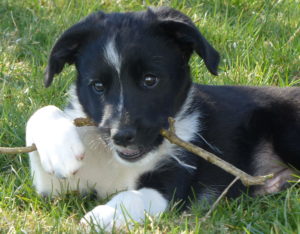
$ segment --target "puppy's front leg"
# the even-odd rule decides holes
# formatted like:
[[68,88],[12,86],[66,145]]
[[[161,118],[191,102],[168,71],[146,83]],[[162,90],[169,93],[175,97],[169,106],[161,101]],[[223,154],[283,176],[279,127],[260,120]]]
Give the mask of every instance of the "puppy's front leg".
[[30,153],[30,157],[31,171],[34,179],[34,183],[38,192],[43,194],[60,193],[61,187],[59,179],[71,177],[81,166],[81,161],[84,156],[84,147],[75,126],[73,124],[72,120],[68,118],[66,114],[58,108],[54,106],[46,106],[35,112],[28,121],[26,129],[26,144],[29,145],[35,144],[38,151]]
[[103,229],[106,231],[110,231],[114,228],[119,229],[125,226],[132,223],[132,221],[137,222],[143,222],[145,217],[145,213],[152,216],[156,216],[165,211],[169,202],[164,198],[161,193],[154,189],[148,188],[143,188],[139,190],[124,191],[118,194],[112,198],[109,202],[104,205],[97,206],[93,210],[89,212],[82,218],[81,223],[85,225],[93,225],[98,230]]

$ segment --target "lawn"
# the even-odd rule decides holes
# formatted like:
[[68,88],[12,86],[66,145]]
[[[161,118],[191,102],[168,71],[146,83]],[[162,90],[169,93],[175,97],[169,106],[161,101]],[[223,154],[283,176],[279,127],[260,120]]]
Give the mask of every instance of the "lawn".
[[[54,84],[48,89],[43,88],[43,74],[50,49],[60,33],[86,15],[97,10],[110,11],[132,11],[144,9],[148,6],[171,6],[184,12],[192,18],[205,36],[222,55],[219,76],[214,77],[208,73],[202,61],[196,56],[192,58],[191,63],[194,81],[206,84],[251,85],[262,86],[271,85],[283,87],[299,85],[300,71],[300,0],[294,0],[177,0],[171,1],[91,0],[0,0],[0,146],[24,146],[25,124],[32,113],[40,107],[51,104],[64,108],[68,87],[74,81],[75,73],[73,67],[69,67],[55,79]],[[197,203],[184,214],[178,214],[175,206],[158,220],[148,219],[144,225],[136,225],[132,232],[194,233],[300,233],[300,189],[296,184],[289,189],[278,194],[255,198],[244,196],[236,200],[224,199],[206,222],[200,223],[199,219],[206,213],[208,207]],[[85,212],[101,202],[89,196],[81,198],[75,194],[69,194],[52,200],[39,197],[33,188],[29,171],[28,157],[25,153],[16,155],[0,155],[0,233],[65,232],[81,232],[78,222]]]

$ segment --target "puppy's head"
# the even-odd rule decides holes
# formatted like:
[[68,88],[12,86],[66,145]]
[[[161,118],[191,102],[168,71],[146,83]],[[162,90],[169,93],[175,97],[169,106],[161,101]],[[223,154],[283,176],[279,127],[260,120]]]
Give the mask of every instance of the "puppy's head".
[[80,102],[86,114],[98,123],[103,137],[121,159],[130,162],[137,161],[161,144],[162,140],[158,130],[167,127],[167,118],[176,116],[185,100],[191,85],[188,62],[191,55],[194,51],[203,59],[206,66],[211,73],[216,75],[219,61],[219,55],[205,39],[187,16],[175,10],[168,8],[159,8],[157,9],[149,9],[143,12],[106,14],[102,12],[95,13],[65,31],[53,47],[46,72],[45,85],[49,86],[53,79],[54,75],[60,73],[66,63],[75,64],[78,73],[77,84],[77,93]]

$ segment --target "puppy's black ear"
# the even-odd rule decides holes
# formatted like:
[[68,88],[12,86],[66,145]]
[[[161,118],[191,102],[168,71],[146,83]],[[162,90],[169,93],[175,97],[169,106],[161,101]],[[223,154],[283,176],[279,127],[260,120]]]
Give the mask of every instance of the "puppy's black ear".
[[99,27],[97,31],[95,29],[104,16],[104,12],[98,12],[89,16],[83,20],[76,24],[71,27],[62,34],[53,47],[49,58],[47,67],[45,73],[44,85],[47,87],[51,85],[52,82],[55,75],[60,73],[66,63],[73,64],[75,61],[76,56],[82,44],[89,39],[92,35],[92,33],[99,31]]
[[219,53],[215,50],[201,34],[192,21],[187,16],[180,12],[176,10],[165,7],[154,9],[148,9],[153,12],[150,14],[155,14],[157,18],[156,27],[158,26],[165,33],[179,45],[188,60],[194,51],[204,60],[205,64],[208,69],[212,74],[217,75],[218,66],[220,59]]

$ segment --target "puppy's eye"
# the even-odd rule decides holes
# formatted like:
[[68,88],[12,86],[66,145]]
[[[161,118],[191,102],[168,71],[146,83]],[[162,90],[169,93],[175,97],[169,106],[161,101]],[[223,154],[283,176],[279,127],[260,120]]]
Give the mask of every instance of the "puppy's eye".
[[92,86],[94,91],[98,94],[102,94],[100,93],[104,92],[105,88],[103,83],[99,81],[95,81],[91,83]]
[[143,82],[143,86],[146,88],[153,88],[157,85],[159,81],[158,77],[155,77],[157,76],[150,74],[148,74],[144,76]]

